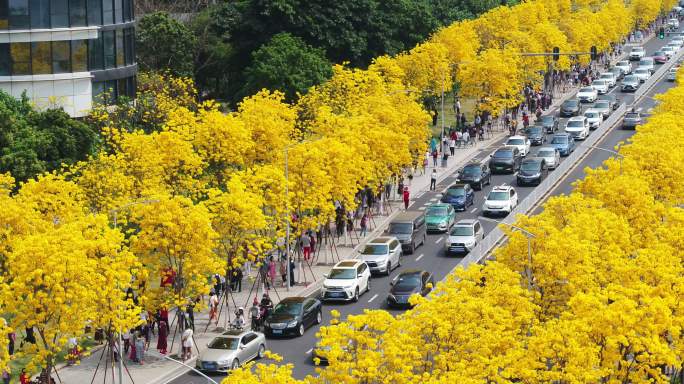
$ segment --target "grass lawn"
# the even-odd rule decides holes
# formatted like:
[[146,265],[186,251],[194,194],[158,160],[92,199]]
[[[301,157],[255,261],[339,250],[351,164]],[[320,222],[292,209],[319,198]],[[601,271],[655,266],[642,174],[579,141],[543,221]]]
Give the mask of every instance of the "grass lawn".
[[[448,127],[453,125],[455,122],[455,113],[453,109],[453,96],[450,94],[446,94],[444,101],[444,116],[439,116],[436,127],[429,124],[429,127],[432,133],[433,137],[439,138],[441,134],[441,128],[442,124],[441,119],[444,118],[444,122],[445,130],[448,131]],[[467,99],[461,98],[461,112],[466,114],[468,121],[471,122],[473,118],[473,114],[475,107],[475,99]],[[441,107],[440,103],[437,107]]]

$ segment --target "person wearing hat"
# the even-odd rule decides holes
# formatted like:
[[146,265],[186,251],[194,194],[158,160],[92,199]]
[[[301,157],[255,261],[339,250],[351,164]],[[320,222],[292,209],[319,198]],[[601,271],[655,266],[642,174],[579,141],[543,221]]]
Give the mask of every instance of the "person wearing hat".
[[410,194],[408,186],[405,186],[403,192],[403,199],[405,208],[407,211],[409,204],[410,198]]

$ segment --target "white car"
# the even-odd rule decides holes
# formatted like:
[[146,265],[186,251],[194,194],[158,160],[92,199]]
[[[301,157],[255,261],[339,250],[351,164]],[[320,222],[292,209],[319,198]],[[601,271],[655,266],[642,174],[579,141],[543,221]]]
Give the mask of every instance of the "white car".
[[635,46],[637,47],[633,47],[629,54],[629,59],[632,60],[639,60],[645,56],[645,52],[644,48],[640,46]]
[[358,301],[361,294],[369,291],[371,274],[368,265],[362,260],[353,259],[338,262],[330,271],[329,273],[324,275],[325,279],[323,283],[322,294],[322,299],[327,300]]
[[653,58],[651,57],[643,57],[639,62],[637,69],[640,68],[648,68],[652,74],[655,70],[655,62]]
[[518,205],[518,195],[513,187],[505,184],[503,184],[492,188],[485,200],[482,207],[483,215],[490,215],[501,214],[508,215]]
[[540,147],[535,156],[544,159],[546,164],[549,169],[555,169],[560,163],[560,154],[559,150],[551,146],[544,146]]
[[601,111],[594,108],[589,108],[591,109],[586,110],[584,114],[584,116],[587,120],[590,129],[594,129],[598,128],[600,124],[603,120],[603,114]]
[[622,70],[625,75],[631,74],[632,70],[632,67],[629,61],[625,60],[621,61],[618,61],[615,66],[616,67]]
[[675,43],[679,45],[679,47],[682,47],[684,44],[684,37],[680,36],[676,36],[671,38],[670,43]]
[[604,72],[599,75],[599,79],[607,81],[609,85],[609,87],[614,87],[616,84],[616,80],[617,82],[615,75],[611,72]]
[[[623,92],[636,91],[639,87],[641,82],[640,78],[633,74],[627,76],[622,80],[622,84],[621,89]],[[648,74],[648,71],[645,72]]]
[[569,119],[566,123],[565,132],[569,134],[576,140],[582,140],[586,138],[589,134],[589,125],[585,116],[577,116]]
[[674,47],[670,46],[664,46],[661,50],[668,58],[668,59],[672,57],[675,53],[676,55],[676,50]]
[[604,119],[605,119],[610,115],[612,111],[611,106],[609,101],[605,100],[601,100],[599,99],[592,107],[591,109],[594,109],[598,111],[602,114],[603,118]]
[[607,80],[594,80],[592,83],[592,87],[597,90],[598,95],[599,94],[605,94],[609,92],[609,90],[610,86]]
[[647,68],[638,67],[634,72],[634,76],[636,76],[639,80],[642,83],[649,79],[651,76],[651,71]]
[[671,81],[672,82],[676,81],[676,78],[678,70],[677,68],[672,68],[668,70],[666,77],[667,81]]
[[236,369],[254,359],[260,359],[265,356],[266,346],[266,339],[264,334],[250,330],[248,331],[240,331],[232,330],[227,331],[216,337],[207,345],[207,349],[201,352],[197,358],[196,363],[196,368],[201,371],[208,372],[228,372]]
[[676,29],[680,28],[679,27],[679,20],[675,18],[672,18],[668,20],[667,24],[673,28]]
[[517,135],[518,136],[512,136],[506,141],[505,145],[508,146],[517,148],[523,157],[527,155],[530,151],[531,143],[529,139],[525,136],[521,136]]
[[597,90],[590,86],[586,87],[584,87],[580,88],[578,93],[577,94],[577,98],[582,102],[590,103],[594,102],[597,98],[598,94]]
[[389,275],[393,269],[399,267],[401,263],[402,249],[401,244],[397,238],[388,236],[386,237],[379,237],[368,242],[360,251],[360,258],[367,264],[370,269],[371,273],[384,273]]
[[484,237],[484,232],[482,226],[478,220],[468,219],[457,221],[456,223],[449,232],[449,236],[445,244],[445,252],[447,255],[456,254],[464,254],[470,252]]

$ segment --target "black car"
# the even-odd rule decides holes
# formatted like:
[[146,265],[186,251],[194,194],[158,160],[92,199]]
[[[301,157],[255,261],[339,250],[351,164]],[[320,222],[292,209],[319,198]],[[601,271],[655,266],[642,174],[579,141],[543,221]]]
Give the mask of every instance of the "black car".
[[554,116],[550,115],[543,116],[535,122],[535,125],[543,127],[547,133],[553,133],[557,131],[559,127],[559,123],[558,119]]
[[616,97],[612,94],[604,94],[598,96],[597,101],[603,100],[608,101],[610,102],[612,110],[616,110],[619,107],[620,103],[620,99]]
[[322,322],[322,305],[320,300],[314,298],[298,297],[288,297],[279,302],[272,311],[266,318],[264,322],[264,334],[271,337],[275,336],[292,335],[302,336],[306,328]]
[[413,294],[419,294],[424,297],[431,292],[435,284],[434,279],[431,273],[421,270],[407,270],[400,273],[390,282],[391,288],[387,298],[387,304],[391,307],[410,307],[408,298]]
[[518,186],[529,185],[539,185],[548,174],[548,170],[544,158],[527,158],[522,161],[516,178]]
[[522,156],[517,148],[513,147],[503,147],[496,150],[491,156],[489,163],[489,167],[492,173],[513,173],[518,170],[522,159]]
[[481,190],[485,184],[491,184],[491,174],[489,168],[486,164],[481,164],[477,162],[472,162],[465,165],[459,172],[457,178],[458,182],[469,183],[474,189]]
[[565,117],[574,116],[579,116],[581,112],[581,102],[577,99],[571,99],[563,102],[560,108],[560,115]]
[[525,129],[524,132],[527,137],[530,141],[532,145],[543,145],[546,141],[545,131],[544,131],[543,127],[534,125],[536,126],[531,126]]

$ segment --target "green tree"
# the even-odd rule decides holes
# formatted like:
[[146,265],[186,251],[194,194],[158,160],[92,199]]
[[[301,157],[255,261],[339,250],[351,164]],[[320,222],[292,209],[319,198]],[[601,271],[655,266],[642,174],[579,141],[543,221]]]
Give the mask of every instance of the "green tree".
[[138,23],[136,30],[137,60],[143,70],[167,70],[177,76],[192,76],[196,43],[196,38],[186,25],[174,19],[164,12],[156,12],[144,16]]
[[276,35],[266,44],[253,53],[253,64],[245,70],[245,84],[242,92],[244,96],[253,94],[264,88],[272,90],[280,90],[285,94],[288,100],[295,100],[297,93],[304,94],[311,86],[319,84],[332,76],[332,65],[325,57],[323,50],[311,47],[302,40],[287,33],[282,33]]

